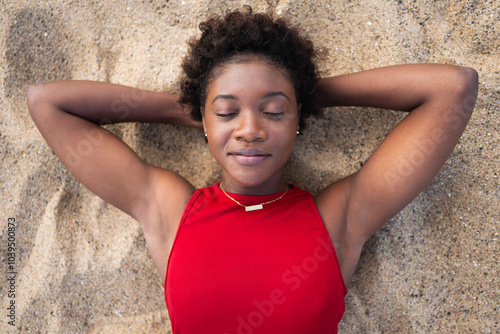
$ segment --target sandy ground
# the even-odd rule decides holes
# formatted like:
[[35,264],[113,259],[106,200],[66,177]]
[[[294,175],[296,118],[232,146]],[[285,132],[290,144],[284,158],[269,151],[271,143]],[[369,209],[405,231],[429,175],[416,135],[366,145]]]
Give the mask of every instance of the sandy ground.
[[[175,92],[186,40],[197,33],[197,25],[208,13],[220,13],[250,2],[193,0],[177,1],[76,1],[68,0],[24,1],[0,0],[0,188],[0,276],[0,333],[166,333],[170,329],[160,278],[153,266],[137,222],[94,196],[74,179],[54,155],[32,123],[24,100],[28,84],[57,79],[83,79],[109,81],[153,90]],[[499,331],[500,280],[499,275],[499,126],[500,2],[427,0],[308,1],[279,1],[273,10],[299,24],[316,44],[330,51],[320,65],[324,75],[335,75],[386,65],[419,62],[436,62],[472,66],[479,72],[480,89],[476,112],[451,157],[425,191],[372,238],[366,246],[346,300],[347,309],[340,327],[342,333],[486,333]],[[288,180],[313,192],[356,170],[403,114],[372,109],[338,108],[328,110],[322,118],[311,120],[306,135],[300,137],[288,168]],[[199,130],[180,129],[167,125],[127,124],[110,127],[147,161],[178,172],[198,187],[214,183],[220,175]],[[16,243],[14,262],[8,255],[9,222],[16,222],[9,235]],[[8,325],[11,302],[15,301],[15,326]],[[254,1],[254,9],[265,10],[266,1]],[[9,271],[16,271],[15,281],[10,280]]]

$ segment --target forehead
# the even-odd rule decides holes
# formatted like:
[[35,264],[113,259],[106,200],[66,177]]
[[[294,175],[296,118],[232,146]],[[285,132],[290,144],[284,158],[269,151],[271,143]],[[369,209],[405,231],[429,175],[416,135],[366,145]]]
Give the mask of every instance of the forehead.
[[270,91],[279,90],[286,91],[295,98],[293,82],[286,73],[286,71],[274,65],[254,59],[246,62],[230,63],[225,64],[216,69],[207,87],[207,99],[211,96],[221,94],[233,94],[237,92],[245,94],[249,94],[252,92],[263,92],[264,94]]
[[[269,68],[273,68],[279,71],[286,77],[292,81],[292,77],[290,71],[278,62],[273,60],[265,55],[255,54],[237,54],[222,62],[216,67],[218,74],[222,73],[225,67],[229,65],[242,64],[250,64],[252,63],[265,65],[269,67]],[[217,74],[212,73],[212,76],[217,76]]]

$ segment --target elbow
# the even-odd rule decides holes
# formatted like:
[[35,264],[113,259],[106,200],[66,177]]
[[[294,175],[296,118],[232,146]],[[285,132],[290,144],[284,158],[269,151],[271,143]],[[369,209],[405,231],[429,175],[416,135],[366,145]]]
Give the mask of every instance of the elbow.
[[45,83],[40,83],[38,84],[33,84],[28,87],[26,95],[26,100],[29,112],[33,118],[43,110],[45,105],[50,102],[50,96],[47,84]]
[[34,84],[29,86],[27,92],[26,97],[27,101],[28,109],[32,115],[36,110],[36,105],[37,105],[40,98],[42,88],[42,84]]
[[452,81],[452,89],[449,96],[455,101],[455,105],[460,112],[464,116],[470,117],[474,109],[478,93],[478,74],[475,69],[468,67],[456,67]]
[[459,94],[466,97],[474,97],[474,100],[477,96],[478,90],[478,74],[476,70],[472,68],[468,67],[459,67],[459,84],[458,86],[459,90]]

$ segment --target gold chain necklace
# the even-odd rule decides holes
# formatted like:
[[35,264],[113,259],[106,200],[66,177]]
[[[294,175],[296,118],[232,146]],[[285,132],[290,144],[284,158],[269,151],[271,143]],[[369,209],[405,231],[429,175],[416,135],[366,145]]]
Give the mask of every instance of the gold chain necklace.
[[273,200],[259,204],[247,206],[242,204],[228,194],[226,192],[220,183],[220,187],[223,192],[227,197],[240,206],[244,207],[246,212],[251,211],[259,210],[263,209],[263,205],[269,204],[277,201],[283,198],[286,194],[288,190],[288,185],[287,185],[284,193],[279,197]]

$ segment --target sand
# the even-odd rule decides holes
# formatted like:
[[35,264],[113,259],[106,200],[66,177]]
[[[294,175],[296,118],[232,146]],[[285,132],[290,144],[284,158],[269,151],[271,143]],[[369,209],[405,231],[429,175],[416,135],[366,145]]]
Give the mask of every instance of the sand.
[[[197,25],[209,12],[220,13],[250,1],[78,1],[66,0],[26,1],[0,0],[0,156],[0,213],[0,333],[165,333],[170,330],[161,281],[151,261],[138,223],[92,194],[69,174],[48,147],[29,116],[24,98],[28,84],[59,79],[101,80],[160,91],[175,92],[188,37],[197,34]],[[323,75],[336,75],[386,65],[420,62],[436,62],[471,66],[479,72],[479,96],[473,118],[447,163],[427,188],[372,238],[366,246],[346,299],[346,312],[340,327],[340,333],[491,333],[500,331],[499,220],[499,125],[500,3],[496,1],[404,1],[386,0],[358,1],[279,1],[273,10],[299,24],[315,43],[330,51],[320,65]],[[311,120],[304,136],[300,136],[286,174],[290,181],[314,193],[331,182],[356,171],[392,127],[404,116],[400,113],[363,108],[336,108],[328,110],[322,118]],[[125,124],[109,126],[147,161],[180,173],[199,188],[217,181],[221,174],[209,153],[200,131],[156,124]],[[16,242],[14,258],[8,254],[9,237]],[[9,325],[10,306],[15,301],[14,326]],[[266,1],[253,1],[254,9],[265,10]]]

